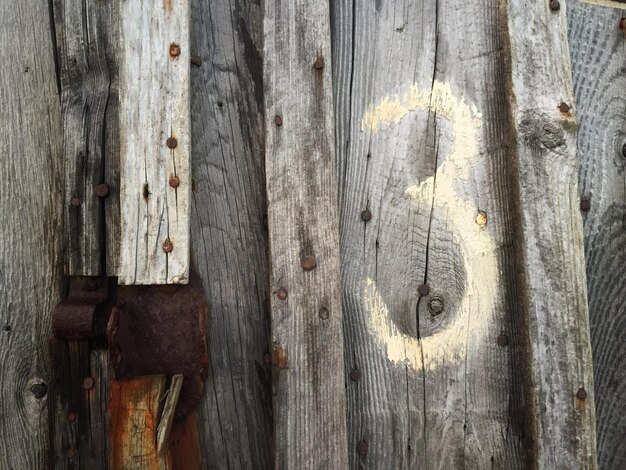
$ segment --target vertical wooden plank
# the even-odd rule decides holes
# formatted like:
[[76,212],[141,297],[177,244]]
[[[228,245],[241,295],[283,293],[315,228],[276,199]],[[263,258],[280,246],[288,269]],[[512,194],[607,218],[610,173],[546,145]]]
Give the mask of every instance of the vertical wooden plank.
[[529,422],[534,458],[538,468],[597,468],[595,448],[595,419],[593,381],[582,232],[582,222],[579,210],[578,165],[576,150],[576,129],[578,113],[574,104],[567,36],[567,24],[564,2],[560,2],[560,9],[550,8],[548,2],[530,3],[516,0],[508,3],[509,33],[511,40],[512,84],[509,98],[518,138],[514,150],[516,154],[516,175],[511,190],[517,193],[518,231],[516,246],[518,258],[520,305],[526,317],[524,327],[528,331],[527,349],[530,357],[526,401],[527,412],[534,417]]
[[506,14],[484,2],[360,3],[336,2],[333,12],[338,167],[340,187],[343,300],[346,307],[346,367],[352,379],[348,387],[348,409],[350,468],[390,468],[529,468],[524,447],[520,405],[522,398],[519,341],[514,337],[515,299],[512,220],[507,182],[507,147],[511,132],[504,92],[507,55]]
[[626,343],[623,339],[626,323],[626,284],[623,273],[626,266],[626,194],[624,190],[624,173],[626,165],[626,103],[623,96],[626,85],[626,30],[620,27],[620,19],[626,16],[626,11],[584,4],[570,1],[567,12],[569,27],[568,31],[578,122],[579,196],[583,213],[590,324],[594,366],[595,399],[597,418],[598,463],[601,469],[614,470],[626,468],[626,441],[623,437],[626,426],[626,414],[624,410],[624,397],[626,393],[626,373],[621,365],[626,361]]
[[81,0],[54,0],[53,7],[61,93],[64,145],[65,195],[64,232],[66,247],[65,273],[69,275],[100,275],[104,273],[102,263],[105,258],[105,198],[108,198],[107,211],[119,211],[118,202],[117,180],[108,178],[106,167],[116,168],[118,157],[115,144],[107,135],[107,128],[117,116],[109,110],[109,104],[116,101],[116,90],[112,87],[111,68],[113,45],[116,41],[118,28],[115,2],[85,2]]
[[121,16],[120,113],[121,205],[121,243],[119,277],[119,284],[154,284],[187,283],[189,274],[189,201],[191,185],[189,157],[190,148],[189,81],[190,48],[189,43],[189,0],[169,0],[162,2],[146,2],[138,0],[129,0],[121,3]]
[[[197,446],[203,453],[204,465],[210,468],[265,470],[272,467],[271,363],[268,346],[270,335],[268,291],[267,230],[265,192],[262,58],[263,48],[263,3],[243,0],[192,0],[191,53],[201,61],[191,66],[191,89],[193,184],[191,230],[193,263],[203,280],[209,305],[208,330],[209,366],[204,401],[197,411],[199,432]],[[181,439],[178,457],[189,455]]]
[[0,177],[4,183],[0,196],[0,292],[0,373],[2,380],[0,390],[0,431],[3,437],[0,465],[3,469],[42,469],[51,467],[49,434],[48,396],[51,368],[48,346],[51,330],[50,316],[61,295],[62,271],[62,233],[63,192],[62,137],[60,121],[60,107],[56,84],[53,39],[48,2],[28,0],[17,4],[5,2],[0,3],[0,41],[6,46],[2,53],[3,65],[0,69]]
[[316,468],[343,469],[347,467],[342,321],[339,281],[338,223],[334,165],[334,121],[332,111],[332,76],[328,3],[305,0],[281,1],[265,3],[264,75],[266,140],[266,162],[271,269],[272,349],[274,377],[275,468]]
[[90,460],[85,468],[96,470],[107,470],[109,466],[109,458],[111,451],[108,429],[108,403],[110,395],[110,386],[113,379],[113,369],[109,361],[109,350],[97,349],[91,352],[90,359],[90,375],[84,378],[81,385],[86,394],[89,407],[89,428],[88,435],[90,436],[91,446],[88,456]]

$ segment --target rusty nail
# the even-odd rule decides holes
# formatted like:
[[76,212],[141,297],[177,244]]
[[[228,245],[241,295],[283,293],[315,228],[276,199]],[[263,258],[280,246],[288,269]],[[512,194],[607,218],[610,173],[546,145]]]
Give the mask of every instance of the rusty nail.
[[482,211],[479,210],[477,215],[475,219],[476,224],[480,226],[480,227],[484,227],[487,223],[487,216],[486,212]]
[[499,335],[497,339],[497,344],[502,347],[504,347],[508,345],[509,343],[509,339],[507,335],[503,333]]
[[170,187],[175,188],[179,187],[180,183],[180,180],[178,176],[172,175],[169,179],[169,183]]
[[430,290],[430,289],[429,285],[425,284],[421,284],[418,288],[418,292],[420,295],[425,296],[429,294]]
[[287,290],[284,288],[280,288],[277,292],[277,296],[279,300],[286,300],[288,295]]
[[587,398],[587,393],[585,389],[581,387],[578,391],[577,390],[576,396],[578,399],[583,400]]
[[359,369],[355,368],[351,370],[350,374],[350,378],[352,381],[356,381],[360,380],[361,376],[361,372]]
[[316,266],[316,258],[313,256],[306,256],[301,262],[301,266],[305,271],[309,271],[313,270]]
[[172,252],[173,248],[173,244],[169,238],[167,238],[164,242],[162,246],[162,248],[165,253],[169,253]]
[[38,399],[42,398],[46,395],[47,391],[47,385],[44,383],[35,383],[37,384],[33,384],[30,388],[31,393]]
[[199,57],[191,57],[190,59],[190,63],[197,66],[201,66],[202,64],[202,59]]
[[91,377],[85,377],[83,380],[82,385],[83,389],[88,390],[92,389],[94,385],[94,379]]
[[322,307],[319,311],[319,315],[320,319],[325,320],[327,320],[329,317],[329,312],[327,308],[326,307]]
[[67,447],[65,454],[68,459],[74,459],[76,455],[75,449],[71,447],[69,447],[68,449]]
[[278,115],[276,115],[274,119],[274,121],[275,125],[279,127],[283,125],[282,117]]
[[272,361],[271,355],[269,352],[265,352],[263,358],[265,364],[267,365],[271,365]]
[[361,212],[361,219],[366,222],[370,221],[372,218],[372,214],[370,210],[368,209],[366,209]]
[[314,68],[318,70],[322,69],[324,66],[324,58],[321,56],[317,56],[317,57],[313,65]]
[[176,148],[178,143],[176,138],[172,137],[170,137],[166,140],[166,144],[168,148],[172,149]]
[[550,10],[555,11],[559,11],[560,7],[560,2],[557,0],[550,0],[549,5]]
[[430,311],[432,315],[437,315],[441,313],[442,312],[444,308],[444,304],[443,299],[439,296],[433,296],[428,302],[428,308]]
[[77,196],[73,196],[71,199],[70,204],[74,207],[76,207],[80,206],[81,202],[79,198]]
[[571,108],[570,107],[567,103],[563,102],[559,104],[559,110],[563,113],[567,113],[569,112]]
[[173,43],[170,45],[169,52],[170,56],[174,57],[178,57],[180,55],[181,51],[179,44]]
[[584,212],[588,212],[590,209],[590,200],[586,198],[582,198],[580,202],[580,210]]
[[357,445],[356,450],[359,455],[366,455],[368,451],[368,446],[366,442],[362,441],[359,441]]
[[77,416],[75,412],[73,411],[69,411],[67,415],[67,419],[69,422],[73,422],[75,421]]
[[97,197],[104,198],[108,196],[109,194],[109,189],[108,185],[103,183],[104,184],[99,184],[94,187],[94,193]]

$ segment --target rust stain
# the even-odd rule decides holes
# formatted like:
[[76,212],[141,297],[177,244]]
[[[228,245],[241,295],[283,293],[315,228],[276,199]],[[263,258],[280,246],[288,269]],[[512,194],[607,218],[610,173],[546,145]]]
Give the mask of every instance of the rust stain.
[[287,353],[285,349],[280,345],[274,344],[272,350],[272,364],[276,366],[280,369],[287,369]]
[[200,446],[196,422],[195,412],[178,422],[175,422],[170,433],[169,444],[170,462],[172,470],[181,470],[201,468],[200,461]]
[[164,0],[164,8],[166,12],[168,12],[172,10],[172,4],[171,0]]

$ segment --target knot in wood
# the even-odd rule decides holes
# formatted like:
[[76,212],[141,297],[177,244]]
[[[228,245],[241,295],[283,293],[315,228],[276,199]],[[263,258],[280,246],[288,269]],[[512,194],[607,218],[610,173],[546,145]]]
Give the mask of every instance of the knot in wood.
[[443,312],[444,308],[444,302],[443,300],[440,296],[436,295],[432,297],[431,297],[428,302],[428,308],[432,315],[438,315]]
[[551,11],[555,12],[560,10],[560,4],[559,0],[550,0],[549,3],[549,7]]
[[47,393],[47,385],[44,383],[34,383],[30,388],[31,393],[36,397],[34,398],[40,399],[44,397]]
[[522,118],[519,123],[519,129],[524,142],[533,147],[544,147],[548,149],[554,149],[565,145],[564,133],[560,124],[551,119],[547,115],[538,113],[534,111],[528,111]]

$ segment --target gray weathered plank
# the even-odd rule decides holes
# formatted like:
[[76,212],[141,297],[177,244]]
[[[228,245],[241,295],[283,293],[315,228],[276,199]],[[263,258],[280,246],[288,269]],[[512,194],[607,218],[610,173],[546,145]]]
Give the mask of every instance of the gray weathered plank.
[[626,34],[619,27],[619,21],[625,15],[622,11],[570,1],[567,13],[569,24],[569,40],[578,122],[578,148],[580,197],[589,202],[589,212],[583,212],[591,336],[594,366],[595,397],[597,417],[598,462],[601,469],[614,470],[626,468],[626,441],[623,436],[626,425],[626,372],[622,366],[626,360],[626,342],[623,335],[626,330],[626,283],[623,276],[626,265],[626,202],[625,181],[626,151],[626,102],[624,96],[626,85]]
[[190,162],[189,69],[190,63],[189,28],[189,0],[167,0],[163,2],[146,2],[139,0],[128,0],[121,3],[120,100],[119,104],[121,241],[119,271],[119,284],[154,284],[187,283],[189,274],[189,220],[191,183]]
[[[65,196],[64,229],[66,261],[65,273],[69,275],[102,275],[105,268],[101,266],[106,254],[112,259],[106,264],[114,266],[119,239],[105,244],[105,218],[107,225],[106,232],[119,234],[118,178],[115,170],[118,166],[117,139],[116,86],[111,86],[116,79],[116,69],[114,65],[114,54],[118,32],[117,2],[87,2],[83,0],[54,0],[53,9],[62,110],[64,146]],[[102,184],[108,184],[108,196],[105,190]],[[114,269],[109,269],[109,275],[115,275]],[[111,247],[111,253],[105,248],[106,244]]]
[[272,467],[271,368],[267,361],[269,337],[267,239],[264,217],[266,209],[263,140],[263,107],[261,58],[263,38],[263,5],[245,0],[192,0],[191,54],[201,60],[191,68],[192,155],[193,177],[191,232],[193,264],[203,280],[209,305],[208,331],[209,373],[205,388],[205,398],[198,411],[199,438],[205,468],[264,470]]
[[527,333],[526,344],[529,359],[525,398],[526,412],[533,417],[529,421],[533,459],[538,468],[597,468],[595,448],[595,417],[591,352],[582,233],[582,219],[579,212],[578,165],[576,146],[576,123],[578,113],[575,109],[567,37],[567,24],[564,1],[559,11],[551,11],[548,2],[529,3],[521,0],[508,3],[512,77],[509,98],[518,139],[511,151],[516,153],[511,190],[517,203],[514,209],[518,215],[516,240],[519,302],[521,311],[526,317],[523,326]]
[[48,341],[51,335],[50,315],[61,294],[63,185],[62,146],[59,99],[56,86],[54,53],[48,3],[37,0],[27,0],[19,3],[4,2],[0,3],[0,40],[3,45],[0,77],[0,177],[4,184],[0,196],[0,293],[0,375],[2,379],[0,390],[0,431],[3,442],[0,454],[0,469],[39,469],[50,468],[48,393],[51,386]]
[[274,411],[275,469],[346,469],[347,463],[342,323],[339,272],[339,243],[335,170],[330,31],[328,2],[306,0],[280,1],[265,3],[263,64],[266,136],[266,170],[270,248],[270,269]]

